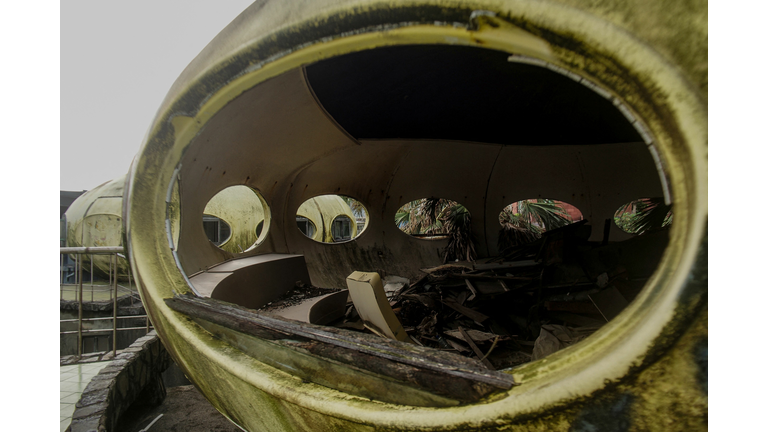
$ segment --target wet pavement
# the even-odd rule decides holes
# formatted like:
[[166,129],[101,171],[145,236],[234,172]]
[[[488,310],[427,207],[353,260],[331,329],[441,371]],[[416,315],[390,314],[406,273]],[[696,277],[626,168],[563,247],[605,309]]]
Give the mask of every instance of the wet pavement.
[[167,395],[162,404],[156,407],[133,405],[122,417],[116,432],[241,432],[241,430],[222,415],[204,398],[193,385],[185,385],[167,389]]
[[110,363],[110,361],[104,361],[100,362],[94,362],[60,366],[60,431],[65,431],[70,424],[75,406],[83,391],[90,381],[99,371]]

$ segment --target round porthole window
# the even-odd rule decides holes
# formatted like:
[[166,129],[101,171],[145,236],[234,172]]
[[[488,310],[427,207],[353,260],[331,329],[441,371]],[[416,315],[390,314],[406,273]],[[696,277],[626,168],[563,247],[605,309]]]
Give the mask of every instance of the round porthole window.
[[203,213],[203,227],[206,237],[215,245],[221,249],[233,253],[241,253],[257,245],[266,237],[269,221],[269,212],[266,204],[262,197],[254,190],[246,186],[239,185],[226,188],[215,195],[207,204]]

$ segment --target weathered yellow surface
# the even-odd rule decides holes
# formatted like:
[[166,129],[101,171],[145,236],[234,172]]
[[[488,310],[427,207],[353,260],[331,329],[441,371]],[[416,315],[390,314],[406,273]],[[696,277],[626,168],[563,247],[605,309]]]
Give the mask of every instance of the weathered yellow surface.
[[[122,202],[123,188],[126,176],[124,175],[102,184],[78,197],[70,206],[65,213],[67,224],[67,247],[116,246],[123,246],[122,239],[124,232],[122,217]],[[105,278],[109,277],[111,255],[83,255],[83,269],[90,272],[92,259],[94,273]],[[121,278],[127,278],[128,262],[124,259],[118,257],[118,270]]]
[[223,220],[230,226],[231,232],[230,237],[217,247],[232,253],[241,253],[255,245],[258,241],[256,230],[259,224],[264,222],[262,234],[266,235],[269,227],[265,220],[265,212],[266,206],[261,197],[253,190],[245,186],[231,186],[218,193],[209,201],[204,210],[204,214],[214,216]]
[[[706,263],[707,177],[706,45],[707,5],[703,2],[669,4],[661,1],[544,1],[514,0],[461,2],[437,1],[368,2],[364,1],[318,1],[306,3],[270,2],[255,4],[231,25],[184,71],[164,101],[131,172],[127,225],[133,265],[146,307],[161,338],[181,368],[219,410],[242,427],[250,431],[497,430],[533,431],[600,430],[638,431],[706,430],[707,394],[707,276]],[[345,53],[392,44],[463,44],[526,54],[588,79],[621,101],[648,129],[667,171],[676,216],[670,243],[659,268],[637,299],[618,317],[582,343],[511,371],[521,385],[481,403],[463,407],[421,408],[389,404],[353,396],[301,380],[273,368],[215,338],[187,318],[168,309],[162,300],[189,289],[170,251],[165,234],[166,192],[183,151],[216,113],[249,88],[300,66]],[[452,9],[465,18],[473,10],[491,10],[497,17],[478,17],[475,30],[438,20]],[[295,230],[295,224],[276,224],[262,251],[284,251],[286,229]],[[317,36],[331,28],[355,28],[360,31]],[[244,70],[229,71],[223,66],[243,60]],[[395,14],[403,20],[398,27],[389,20]]]
[[336,195],[324,195],[311,198],[303,203],[299,208],[296,214],[310,220],[315,226],[315,232],[311,238],[316,241],[327,243],[334,243],[331,228],[334,220],[341,215],[347,216],[351,222],[351,238],[355,238],[358,233],[354,215],[349,206],[342,198]]

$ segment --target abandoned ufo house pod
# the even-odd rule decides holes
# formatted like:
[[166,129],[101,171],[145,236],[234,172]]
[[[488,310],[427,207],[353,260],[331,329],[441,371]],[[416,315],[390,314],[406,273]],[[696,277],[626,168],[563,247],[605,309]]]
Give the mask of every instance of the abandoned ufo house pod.
[[[706,429],[706,375],[696,354],[706,343],[706,130],[706,3],[610,2],[610,7],[586,2],[501,1],[269,2],[254,3],[229,25],[184,70],[167,95],[128,174],[123,200],[128,255],[148,315],[173,359],[217,409],[244,430],[590,430],[630,424],[644,430],[668,430],[669,421],[686,430]],[[213,242],[205,225],[229,217],[208,207],[216,195],[231,187],[242,187],[259,203],[241,241]],[[559,201],[576,208],[584,220],[554,229],[542,221],[530,243],[507,235],[527,220],[523,209],[554,209]],[[640,235],[619,230],[615,221],[633,201],[661,215],[665,224]],[[416,202],[434,225],[452,226],[436,235],[408,235],[394,220],[406,204]],[[308,201],[335,194],[352,212],[329,226],[305,212]],[[302,286],[328,290],[329,294],[298,304],[306,309],[291,315],[272,307]],[[553,353],[535,351],[541,334],[552,335],[565,346]],[[325,241],[313,238],[318,232],[331,230]],[[399,279],[399,289],[381,289]]]

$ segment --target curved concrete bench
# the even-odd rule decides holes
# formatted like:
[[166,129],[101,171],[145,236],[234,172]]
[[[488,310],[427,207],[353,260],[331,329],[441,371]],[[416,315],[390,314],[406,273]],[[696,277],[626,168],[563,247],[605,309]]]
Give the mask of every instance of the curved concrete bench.
[[298,281],[309,284],[310,280],[305,261],[303,255],[277,254],[266,254],[257,256],[236,259],[224,262],[190,277],[190,281],[199,295],[225,301],[256,310],[294,287]]
[[335,320],[344,316],[349,298],[349,290],[343,290],[341,291],[308,299],[301,303],[281,310],[274,311],[273,313],[286,318],[313,324],[325,325]]
[[[311,283],[303,255],[279,254],[266,254],[227,261],[190,277],[190,281],[199,295],[229,302],[253,309],[257,309],[274,300],[295,286],[298,282]],[[310,323],[325,324],[343,315],[348,297],[347,290],[310,299],[302,303],[273,313],[287,318]]]

